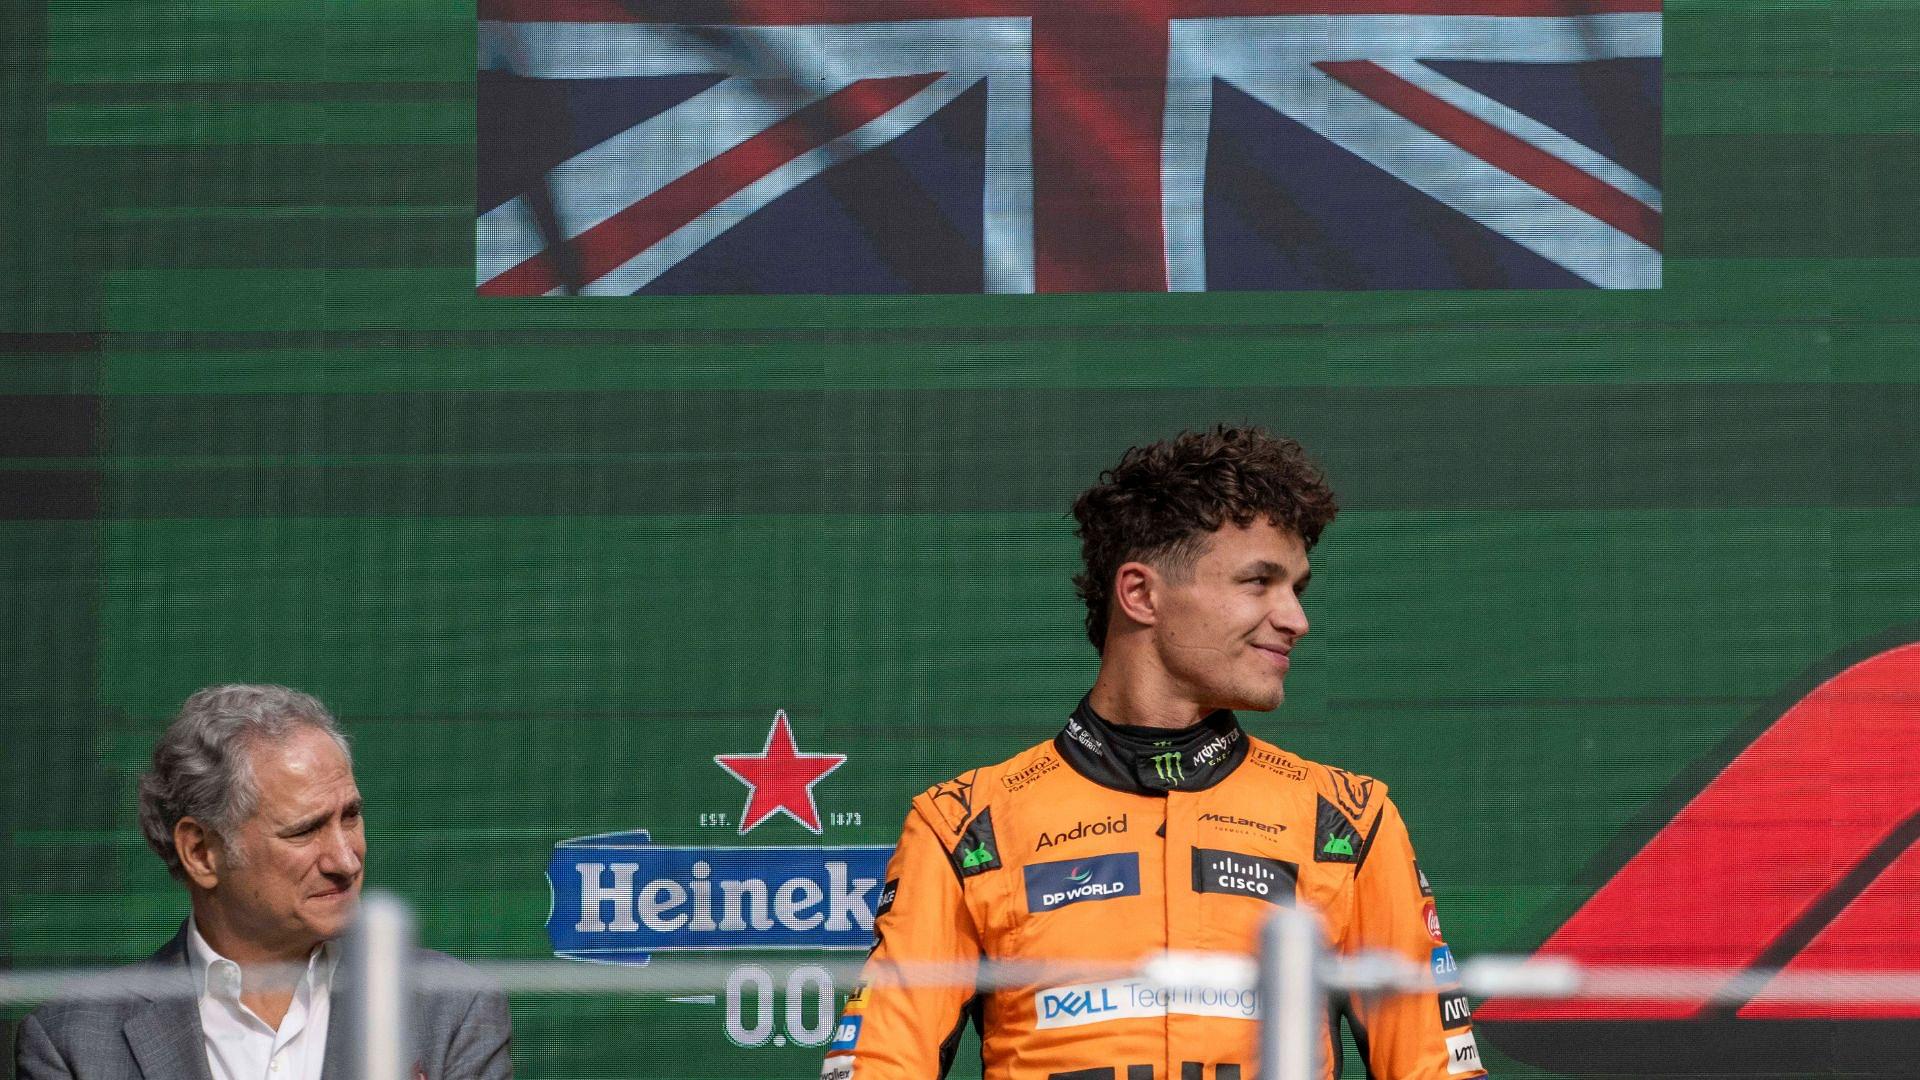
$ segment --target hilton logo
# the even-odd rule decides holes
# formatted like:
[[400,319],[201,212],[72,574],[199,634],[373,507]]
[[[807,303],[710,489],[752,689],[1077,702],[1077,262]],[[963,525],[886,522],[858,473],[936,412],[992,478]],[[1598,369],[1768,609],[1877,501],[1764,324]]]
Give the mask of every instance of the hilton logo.
[[1292,906],[1295,898],[1298,865],[1283,861],[1222,850],[1195,848],[1193,852],[1193,889],[1200,893],[1218,893],[1245,896],[1281,906]]

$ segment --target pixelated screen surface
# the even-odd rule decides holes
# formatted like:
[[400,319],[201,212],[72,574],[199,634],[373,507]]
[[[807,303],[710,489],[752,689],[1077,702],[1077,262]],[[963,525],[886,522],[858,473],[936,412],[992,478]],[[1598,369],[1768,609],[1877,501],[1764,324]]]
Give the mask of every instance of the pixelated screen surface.
[[[138,836],[133,783],[171,710],[210,682],[285,682],[327,700],[351,733],[368,810],[369,878],[414,904],[426,944],[469,958],[543,958],[607,947],[553,906],[586,853],[624,842],[651,874],[815,882],[852,924],[614,942],[618,960],[689,944],[720,945],[734,975],[705,995],[515,999],[515,1061],[523,1076],[671,1078],[812,1075],[845,994],[816,964],[861,955],[873,876],[915,792],[1050,737],[1092,680],[1069,503],[1129,446],[1218,422],[1255,422],[1300,439],[1324,465],[1346,508],[1316,550],[1305,637],[1280,712],[1242,718],[1263,739],[1386,781],[1409,824],[1455,950],[1768,966],[1917,966],[1899,917],[1920,895],[1912,863],[1912,651],[1920,635],[1920,381],[1914,378],[1918,10],[1911,4],[1585,4],[1607,32],[1573,36],[1550,4],[1466,4],[1546,52],[1423,56],[1374,23],[1343,52],[1233,53],[1200,5],[1162,35],[1173,70],[1125,68],[1116,142],[1062,134],[1056,72],[1029,71],[1027,114],[1005,99],[1027,53],[990,27],[887,54],[839,33],[793,47],[794,12],[705,37],[661,30],[723,21],[720,3],[675,2],[637,18],[641,71],[534,72],[536,27],[595,25],[597,4],[217,0],[194,4],[6,0],[0,154],[0,631],[0,963],[15,968],[133,961],[178,927],[185,900]],[[1556,1011],[1496,1000],[1478,1018],[1481,1053],[1501,1078],[1855,1071],[1896,1076],[1915,1010]],[[701,121],[730,100],[739,146],[617,159],[601,188],[580,155]],[[809,96],[775,84],[838,50],[873,62]],[[1283,96],[1272,61],[1354,110],[1352,128]],[[1061,38],[1104,32],[1011,2],[988,13]],[[1527,214],[1488,209],[1518,181],[1536,194]],[[773,65],[727,76],[713,49]],[[1139,96],[1191,105],[1143,117]]]

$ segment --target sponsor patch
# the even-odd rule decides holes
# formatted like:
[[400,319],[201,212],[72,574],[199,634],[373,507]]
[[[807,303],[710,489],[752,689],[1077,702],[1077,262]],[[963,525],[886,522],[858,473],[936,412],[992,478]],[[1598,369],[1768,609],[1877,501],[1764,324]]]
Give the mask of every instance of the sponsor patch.
[[1134,852],[1123,852],[1082,859],[1033,864],[1024,867],[1028,911],[1042,913],[1077,903],[1113,899],[1124,896],[1139,895],[1141,891],[1138,854]]
[[[1174,787],[1186,781],[1185,759],[1182,753],[1176,750],[1166,750],[1152,755],[1148,760],[1154,771],[1153,779],[1161,786]],[[1167,740],[1153,744],[1157,746],[1167,746]],[[1145,783],[1144,773],[1141,778]]]
[[1236,728],[1220,734],[1192,752],[1190,759],[1197,770],[1210,768],[1219,762],[1241,738],[1241,731]]
[[1250,753],[1251,760],[1257,765],[1271,772],[1296,780],[1305,780],[1307,775],[1307,771],[1285,755],[1257,748]]
[[1010,792],[1020,791],[1035,781],[1059,768],[1061,764],[1060,759],[1049,753],[1019,771],[1002,776],[1003,783]]
[[1468,1032],[1455,1036],[1448,1037],[1445,1041],[1448,1052],[1448,1070],[1450,1075],[1483,1071],[1478,1049],[1472,1033]]
[[1428,932],[1433,941],[1440,944],[1444,944],[1444,938],[1435,903],[1432,899],[1427,899],[1423,906],[1423,919]]
[[876,920],[890,910],[894,903],[898,891],[899,879],[895,878],[885,882],[877,897],[873,916]]
[[1372,778],[1360,776],[1328,765],[1327,770],[1331,778],[1336,800],[1343,811],[1356,820],[1362,817],[1369,803],[1376,781]]
[[855,1057],[843,1055],[828,1056],[824,1061],[820,1075],[821,1080],[853,1080],[855,1069]]
[[1433,892],[1430,883],[1423,871],[1419,866],[1416,859],[1413,865],[1415,870],[1421,895],[1424,897],[1433,897]]
[[951,855],[953,865],[960,878],[966,878],[1002,867],[991,819],[991,807],[984,810],[967,825]]
[[1294,906],[1298,865],[1283,861],[1216,849],[1194,848],[1193,853],[1193,887],[1196,892],[1246,896],[1280,906]]
[[836,1027],[828,1050],[828,1054],[851,1053],[856,1047],[859,1039],[863,1018],[858,1015],[842,1016]]
[[1471,1010],[1465,991],[1453,990],[1437,994],[1438,1007],[1443,1028],[1452,1029],[1463,1027],[1469,1023],[1471,1018]]
[[931,791],[930,801],[949,829],[958,830],[971,816],[973,787],[977,769],[935,786]]
[[1035,994],[1036,1029],[1075,1027],[1115,1020],[1158,1017],[1179,1014],[1254,1020],[1258,1013],[1258,993],[1250,988],[1225,989],[1219,988],[1167,990],[1139,980],[1117,980],[1109,982],[1082,984],[1044,989]]
[[1436,982],[1442,985],[1447,985],[1458,981],[1458,966],[1449,947],[1442,945],[1432,950],[1430,960],[1432,975]]
[[1067,736],[1077,742],[1090,752],[1096,755],[1104,754],[1104,744],[1099,738],[1095,736],[1082,725],[1077,718],[1069,716],[1065,729]]
[[1220,828],[1248,834],[1276,837],[1285,831],[1286,826],[1278,823],[1265,822],[1243,817],[1209,812],[1199,815],[1197,821],[1201,823],[1210,823]]
[[1128,818],[1124,814],[1101,820],[1075,822],[1072,828],[1053,832],[1042,830],[1034,850],[1039,851],[1071,841],[1092,837],[1125,834],[1128,830]]
[[869,993],[868,984],[862,983],[851,992],[845,1005],[844,1012],[848,1014],[858,1014],[863,1012],[868,1000]]
[[1349,863],[1358,864],[1363,847],[1362,838],[1348,817],[1322,796],[1317,801],[1314,858],[1316,862]]

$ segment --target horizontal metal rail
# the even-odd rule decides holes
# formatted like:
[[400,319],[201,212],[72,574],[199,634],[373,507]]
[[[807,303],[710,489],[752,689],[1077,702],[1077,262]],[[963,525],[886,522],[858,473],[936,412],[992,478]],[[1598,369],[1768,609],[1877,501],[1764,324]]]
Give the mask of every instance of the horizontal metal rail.
[[[1920,1004],[1920,971],[1825,971],[1653,965],[1592,965],[1508,956],[1490,956],[1461,962],[1455,985],[1475,997],[1586,1000]],[[417,969],[410,974],[416,991],[433,992],[487,985],[512,995],[541,996],[686,993],[722,989],[738,960],[659,953],[644,965],[607,965],[555,960],[499,960]],[[986,961],[979,965],[897,964],[871,980],[884,985],[964,985],[988,991],[1132,978],[1163,988],[1253,989],[1257,964],[1243,955],[1169,953],[1139,963]],[[116,1000],[130,997],[193,996],[195,989],[179,975],[138,966],[0,970],[0,1007],[52,1000]],[[1391,955],[1364,954],[1323,958],[1320,981],[1330,992],[1431,993],[1437,986],[1426,968]],[[862,960],[815,960],[839,984],[857,983],[866,971]],[[304,965],[281,970],[248,968],[249,979],[279,975],[292,985],[304,972]]]

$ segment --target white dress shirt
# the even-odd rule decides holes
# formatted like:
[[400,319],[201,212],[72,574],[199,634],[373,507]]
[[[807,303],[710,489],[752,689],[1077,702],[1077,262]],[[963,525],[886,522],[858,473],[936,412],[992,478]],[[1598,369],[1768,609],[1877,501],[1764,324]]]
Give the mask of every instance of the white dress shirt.
[[239,965],[213,951],[189,918],[188,958],[198,996],[198,1006],[212,1080],[320,1080],[329,1022],[332,977],[338,962],[336,951],[329,943],[315,949],[295,990],[293,1000],[277,1031],[241,1002],[243,972]]

